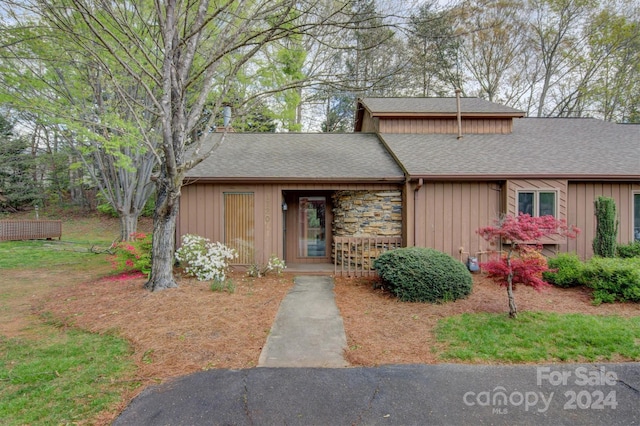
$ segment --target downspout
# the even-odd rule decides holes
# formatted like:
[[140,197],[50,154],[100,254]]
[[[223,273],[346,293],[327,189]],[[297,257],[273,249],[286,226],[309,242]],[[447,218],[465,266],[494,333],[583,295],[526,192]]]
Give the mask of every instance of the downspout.
[[416,224],[417,212],[417,200],[418,193],[422,186],[423,186],[424,182],[423,178],[419,178],[415,188],[414,189],[414,203],[413,210],[414,208],[413,225],[413,231],[414,237],[413,242],[413,246],[416,246],[417,236],[417,228]]
[[461,106],[461,102],[460,97],[461,91],[459,88],[455,90],[456,96],[457,119],[458,133],[457,139],[459,140],[463,138],[462,129],[462,123]]

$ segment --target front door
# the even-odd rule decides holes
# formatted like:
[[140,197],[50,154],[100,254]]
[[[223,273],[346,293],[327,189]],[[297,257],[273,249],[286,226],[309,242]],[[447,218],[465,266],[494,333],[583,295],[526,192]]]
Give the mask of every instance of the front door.
[[331,218],[330,195],[326,193],[307,193],[298,192],[287,195],[286,200],[289,207],[286,213],[286,227],[288,234],[285,242],[286,246],[286,261],[290,263],[328,263],[330,258],[330,234]]

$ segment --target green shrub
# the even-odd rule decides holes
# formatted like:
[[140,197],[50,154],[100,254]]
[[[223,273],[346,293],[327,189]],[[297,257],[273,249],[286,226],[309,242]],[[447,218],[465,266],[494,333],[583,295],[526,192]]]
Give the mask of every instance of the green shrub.
[[543,279],[548,282],[559,287],[567,288],[581,285],[581,277],[583,273],[583,264],[576,253],[559,253],[556,257],[548,259],[547,263],[550,271],[543,272]]
[[442,302],[451,301],[465,297],[471,292],[472,284],[471,274],[463,264],[449,255],[433,249],[416,247],[408,247],[385,252],[375,260],[374,266],[382,280],[384,285],[402,301]]
[[614,199],[607,197],[599,196],[595,202],[596,228],[596,236],[593,241],[593,250],[596,255],[609,258],[614,257],[616,252],[616,244],[618,229],[618,225],[616,207]]
[[150,274],[151,267],[152,234],[147,234],[140,232],[132,235],[132,241],[122,242],[112,245],[113,254],[111,257],[111,262],[114,269],[119,272],[128,272],[139,271],[146,274]]
[[593,295],[594,303],[611,303],[617,301],[625,301],[640,302],[640,258],[618,259],[620,258],[602,258],[594,257],[584,265],[583,282],[594,290]]
[[640,241],[635,241],[631,243],[624,245],[617,245],[617,256],[621,258],[627,258],[640,257]]

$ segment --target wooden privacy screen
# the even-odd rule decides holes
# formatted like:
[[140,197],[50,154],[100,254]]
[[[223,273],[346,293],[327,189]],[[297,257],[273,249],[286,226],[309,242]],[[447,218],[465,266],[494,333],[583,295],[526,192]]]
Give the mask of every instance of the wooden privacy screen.
[[17,240],[44,239],[61,238],[62,222],[58,220],[4,220],[0,222],[0,241]]
[[238,254],[238,259],[233,263],[250,265],[255,263],[255,231],[254,193],[224,193],[224,244],[227,246],[236,250]]

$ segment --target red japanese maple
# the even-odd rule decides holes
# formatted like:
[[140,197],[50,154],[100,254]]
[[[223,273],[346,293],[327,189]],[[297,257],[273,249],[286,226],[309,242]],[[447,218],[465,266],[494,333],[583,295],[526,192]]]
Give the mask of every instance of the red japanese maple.
[[542,273],[548,269],[546,259],[540,252],[542,246],[541,242],[544,238],[556,235],[574,239],[580,231],[577,227],[567,225],[564,219],[557,219],[552,216],[533,217],[527,214],[521,214],[517,216],[508,215],[497,221],[495,226],[489,226],[478,229],[477,233],[492,244],[502,244],[503,255],[496,259],[481,263],[482,269],[488,272],[489,277],[493,278],[496,282],[507,287],[510,311],[509,315],[513,318],[517,317],[517,308],[513,294],[514,286],[518,284],[527,285],[539,290],[548,285],[542,278]]

